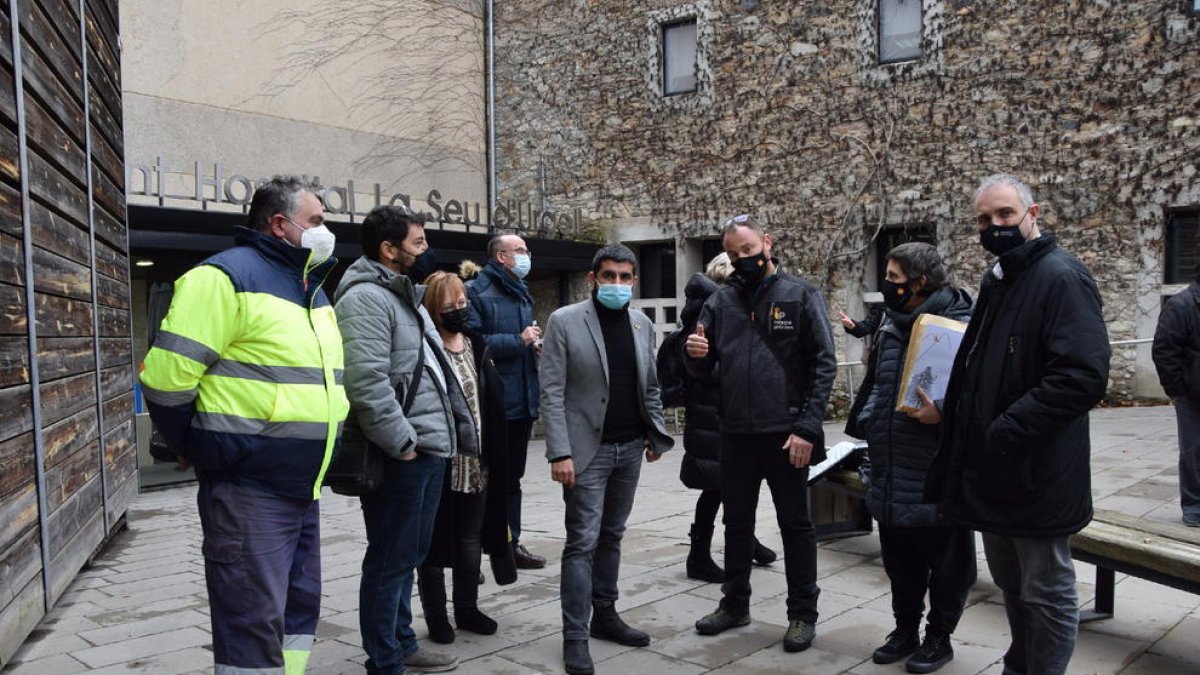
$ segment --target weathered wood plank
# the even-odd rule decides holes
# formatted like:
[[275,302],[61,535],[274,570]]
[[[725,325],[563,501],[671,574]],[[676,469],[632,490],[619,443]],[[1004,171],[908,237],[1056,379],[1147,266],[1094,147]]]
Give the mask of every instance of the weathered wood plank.
[[53,337],[89,336],[93,334],[92,318],[94,306],[88,301],[68,298],[37,292],[35,296],[35,312],[38,336]]
[[18,385],[0,389],[0,410],[4,410],[4,415],[0,416],[0,439],[9,439],[31,430],[32,426],[32,404],[29,385]]
[[94,88],[89,88],[89,95],[90,115],[93,127],[101,132],[101,136],[111,144],[114,149],[121,153],[124,153],[123,134],[120,120],[109,111]]
[[0,283],[16,286],[23,286],[25,282],[24,249],[22,240],[6,233],[0,232]]
[[131,418],[104,436],[104,451],[110,484],[119,483],[136,472],[137,459],[136,454],[136,438],[134,422]]
[[[78,511],[70,511],[71,520],[63,523],[61,535],[74,535],[66,538],[57,546],[51,549],[52,553],[49,574],[51,598],[55,603],[67,589],[79,571],[98,549],[105,536],[105,524],[101,491],[101,480],[97,477],[84,488],[85,492],[78,493],[68,504],[84,496],[96,495],[89,502]],[[52,516],[51,528],[52,534],[56,526]],[[73,530],[64,529],[70,525],[76,525]],[[59,511],[68,511],[66,505]]]
[[129,311],[101,306],[98,309],[99,324],[98,329],[99,335],[103,337],[121,337],[130,335]]
[[30,580],[36,578],[41,569],[40,542],[36,528],[32,528],[5,548],[0,550],[0,607],[7,605],[17,597]]
[[25,288],[4,284],[0,284],[0,335],[25,334],[27,329],[27,320],[25,308]]
[[18,189],[0,180],[0,232],[4,232],[18,237],[22,236],[23,228],[20,193]]
[[124,214],[120,214],[119,219],[101,208],[93,210],[95,233],[97,238],[118,250],[124,251],[127,244],[126,226],[124,222]]
[[93,194],[96,202],[108,210],[111,215],[126,213],[126,202],[124,193],[109,179],[105,173],[96,169],[93,173]]
[[44,382],[96,370],[96,358],[92,336],[60,338],[39,336],[37,354],[40,377]]
[[4,5],[0,10],[0,64],[8,67],[11,73],[13,53],[11,39],[11,25],[8,10],[8,5]]
[[118,19],[116,11],[109,13],[105,9],[94,7],[94,3],[89,2],[86,15],[87,25],[86,31],[89,43],[95,50],[105,70],[113,74],[115,83],[120,90],[119,41]]
[[[10,64],[0,62],[0,122],[16,127],[16,118],[15,80]],[[3,31],[7,36],[8,28],[4,26]]]
[[36,200],[30,200],[30,217],[33,233],[33,240],[36,245],[59,254],[84,266],[90,264],[90,241],[86,229],[59,215],[54,211]]
[[132,391],[105,401],[102,403],[103,421],[102,433],[106,434],[121,425],[132,420],[134,413],[134,399]]
[[82,99],[83,93],[81,85],[77,92],[69,90],[59,79],[55,72],[35,50],[22,50],[22,62],[26,94],[36,97],[43,105],[58,121],[62,128],[72,135],[78,143],[83,143],[84,121]]
[[1176,578],[1200,583],[1200,548],[1189,543],[1101,521],[1094,521],[1081,531],[1071,537],[1071,548],[1108,559],[1138,566]]
[[44,460],[47,467],[55,466],[76,453],[84,446],[95,443],[99,436],[97,415],[94,408],[89,407],[67,417],[44,428],[43,433]]
[[43,427],[47,426],[85,409],[96,406],[96,380],[93,373],[84,374],[42,383],[39,388]]
[[100,341],[100,368],[107,368],[132,364],[132,340],[127,336],[113,338],[101,336]]
[[14,336],[0,336],[0,388],[8,387],[28,383],[30,377],[28,339],[24,336],[18,335]]
[[0,548],[6,548],[9,543],[18,540],[30,529],[36,529],[38,518],[38,506],[36,490],[36,484],[31,481],[10,492],[4,500],[0,500]]
[[36,477],[35,456],[32,433],[25,433],[13,438],[0,442],[0,499],[6,498],[5,496],[26,482],[34,481]]
[[65,544],[69,542],[94,515],[102,510],[101,482],[98,477],[82,487],[55,511],[50,513],[48,531],[49,549],[52,556],[63,550]]
[[133,369],[131,365],[127,365],[100,370],[100,384],[101,400],[108,400],[131,392],[133,387]]
[[86,159],[83,146],[75,141],[70,135],[64,132],[57,121],[43,109],[41,105],[31,98],[27,98],[26,117],[27,137],[33,150],[48,158],[67,175],[79,177],[81,183],[86,171]]
[[99,439],[94,440],[61,460],[56,466],[48,466],[45,473],[47,494],[47,508],[52,512],[58,510],[64,502],[91,480],[99,475],[100,470]]
[[122,192],[125,187],[125,181],[124,160],[103,137],[100,133],[95,124],[91,124],[92,138],[92,146],[94,165],[98,167]]
[[139,482],[136,472],[136,465],[133,461],[129,463],[134,469],[124,481],[118,485],[109,482],[110,492],[107,502],[107,527],[110,532],[120,518],[126,514],[130,505],[139,493]]
[[44,615],[44,590],[40,576],[28,582],[15,598],[0,610],[0,653],[13,654],[22,644]]
[[130,291],[128,285],[123,282],[112,279],[102,274],[97,274],[97,302],[102,305],[127,310],[130,306]]
[[[66,18],[63,14],[49,14],[61,18],[53,22],[35,1],[23,0],[19,4],[22,39],[22,61],[32,51],[36,50],[60,82],[65,90],[73,94],[77,102],[82,103],[83,81],[77,19]],[[72,33],[75,38],[65,37]]]
[[69,219],[81,228],[86,228],[87,220],[87,208],[86,191],[72,180],[65,176],[45,158],[35,151],[27,154],[29,160],[27,170],[29,181],[30,194]]
[[5,126],[0,126],[0,178],[9,181],[16,186],[20,179],[20,169],[18,165],[19,147],[19,141],[16,133]]
[[33,251],[34,287],[37,292],[55,294],[88,302],[92,301],[92,280],[91,269],[44,249],[35,246]]
[[121,94],[106,69],[105,65],[96,52],[93,45],[88,44],[88,66],[89,84],[96,89],[109,115],[119,122],[122,120]]
[[[80,42],[78,6],[76,2],[68,0],[36,0],[37,4],[46,17],[49,17],[61,36],[62,41],[69,49],[71,57],[76,63],[82,63],[82,58]],[[30,4],[28,0],[20,0],[24,6]]]
[[1149,520],[1110,510],[1097,509],[1094,513],[1094,521],[1102,522],[1140,532],[1157,537],[1161,537],[1180,541],[1200,548],[1200,532],[1195,528],[1190,528],[1180,523],[1171,523]]
[[123,249],[117,249],[97,241],[95,256],[95,268],[100,272],[112,278],[119,279],[125,279],[129,278],[128,258]]

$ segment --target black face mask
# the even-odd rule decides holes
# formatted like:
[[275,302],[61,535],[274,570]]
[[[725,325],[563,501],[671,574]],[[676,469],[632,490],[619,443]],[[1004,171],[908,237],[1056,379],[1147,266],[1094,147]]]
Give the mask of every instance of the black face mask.
[[980,240],[983,247],[988,251],[997,256],[1001,256],[1025,243],[1025,238],[1020,234],[1019,225],[1006,226],[991,224],[980,234]]
[[462,333],[466,331],[468,326],[471,314],[469,307],[464,307],[445,312],[440,313],[441,326],[447,331],[451,333]]
[[433,248],[427,248],[423,253],[416,257],[412,265],[405,273],[413,283],[418,284],[423,283],[428,276],[437,270],[437,258]]
[[741,279],[744,284],[751,286],[757,285],[763,278],[766,273],[768,260],[764,251],[756,255],[747,257],[738,257],[732,264],[735,274]]
[[912,294],[907,285],[894,282],[885,278],[880,283],[880,290],[883,296],[884,303],[887,308],[893,311],[901,311],[911,298]]

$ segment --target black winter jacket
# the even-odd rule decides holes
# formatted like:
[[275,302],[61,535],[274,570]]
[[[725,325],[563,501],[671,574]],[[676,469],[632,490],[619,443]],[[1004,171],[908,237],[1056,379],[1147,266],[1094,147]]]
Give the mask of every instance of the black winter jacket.
[[[683,484],[690,488],[704,490],[720,490],[719,458],[720,436],[718,413],[720,398],[717,370],[715,366],[709,380],[688,376],[684,389],[686,420],[683,442],[685,452],[680,469],[680,477]],[[693,332],[705,301],[721,287],[703,273],[695,273],[685,288],[685,304],[680,316],[682,333],[687,336]],[[679,342],[681,360],[687,358],[683,342]]]
[[685,359],[688,370],[694,375],[706,379],[720,366],[720,428],[722,433],[745,434],[793,433],[814,444],[812,465],[824,460],[825,450],[822,426],[829,394],[836,374],[836,362],[825,302],[815,287],[795,276],[779,271],[751,289],[744,289],[736,277],[710,297],[701,310],[699,323],[704,325],[710,349],[705,359]]
[[1181,396],[1200,399],[1200,282],[1193,281],[1186,289],[1170,298],[1165,304],[1160,315],[1153,340],[1152,357],[1161,384],[1169,397],[1174,398]]
[[1057,536],[1079,532],[1092,518],[1088,411],[1103,398],[1107,387],[1110,351],[1100,295],[1086,266],[1058,247],[1055,236],[1046,234],[1000,257],[1002,279],[991,270],[984,275],[977,304],[956,359],[943,410],[944,436],[928,487],[931,497],[937,495],[948,520],[974,529],[1014,536]]
[[938,425],[923,424],[910,417],[909,413],[895,410],[897,395],[913,326],[920,315],[927,313],[965,322],[970,320],[972,301],[966,291],[953,288],[942,288],[932,294],[913,313],[888,311],[875,336],[870,368],[855,403],[859,409],[857,426],[865,432],[871,469],[866,503],[873,516],[883,525],[897,527],[929,527],[938,524],[936,504],[925,502],[924,489],[929,468],[937,451],[940,430]]

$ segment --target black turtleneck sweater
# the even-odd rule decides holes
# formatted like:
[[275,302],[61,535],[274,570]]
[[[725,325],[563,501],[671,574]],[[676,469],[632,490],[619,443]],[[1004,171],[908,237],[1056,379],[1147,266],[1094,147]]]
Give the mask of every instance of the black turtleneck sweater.
[[609,394],[601,440],[605,443],[625,442],[645,437],[645,429],[639,404],[635,343],[627,309],[612,310],[593,300],[603,335],[608,366]]

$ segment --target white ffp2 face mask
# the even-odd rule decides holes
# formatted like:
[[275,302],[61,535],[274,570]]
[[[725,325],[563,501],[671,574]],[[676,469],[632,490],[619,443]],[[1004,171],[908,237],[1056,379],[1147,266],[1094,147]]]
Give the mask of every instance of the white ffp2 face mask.
[[[332,256],[336,243],[336,235],[329,230],[327,226],[321,225],[312,228],[302,229],[300,247],[312,251],[311,261],[312,265],[318,265],[326,261]],[[287,221],[297,228],[301,227],[290,220]]]

